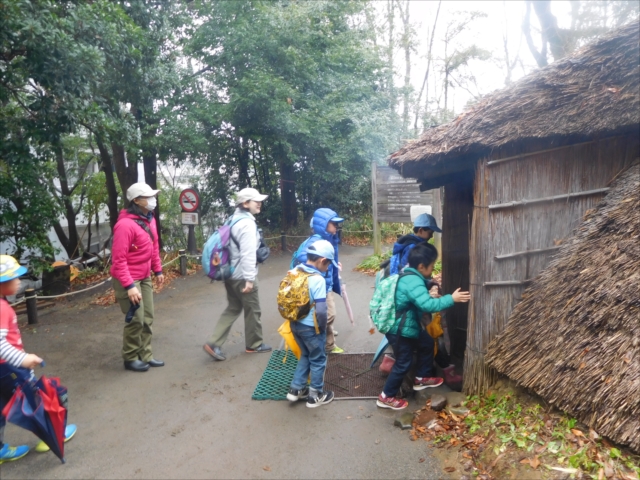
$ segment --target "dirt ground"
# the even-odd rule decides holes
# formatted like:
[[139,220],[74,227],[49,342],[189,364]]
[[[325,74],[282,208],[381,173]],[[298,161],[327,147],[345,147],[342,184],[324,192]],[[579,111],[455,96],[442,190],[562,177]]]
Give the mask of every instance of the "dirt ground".
[[[199,274],[176,280],[155,298],[154,357],[165,361],[167,366],[142,373],[124,371],[120,354],[123,317],[117,306],[103,307],[89,305],[89,298],[65,302],[40,312],[40,323],[35,329],[23,328],[24,348],[43,357],[48,365],[35,373],[60,377],[69,390],[69,422],[78,424],[78,435],[66,445],[67,463],[63,466],[53,454],[32,453],[18,461],[1,465],[1,478],[328,478],[446,478],[445,465],[425,442],[412,442],[407,433],[392,425],[398,413],[377,408],[374,400],[341,400],[314,410],[307,409],[303,402],[294,405],[281,401],[254,401],[250,398],[270,355],[244,353],[243,320],[238,319],[224,348],[229,359],[217,363],[201,350],[226,302],[223,284],[211,284]],[[355,328],[350,327],[342,301],[338,298],[338,344],[348,352],[373,352],[381,336],[368,334],[367,311],[372,292],[373,278],[351,271],[372,249],[343,246],[340,251],[347,288],[356,319]],[[288,267],[289,255],[274,255],[260,270],[260,293],[265,342],[277,348],[281,342],[276,330],[281,323],[275,301],[278,285]],[[13,445],[38,443],[32,434],[8,424],[5,440]],[[410,412],[422,405],[410,404]]]

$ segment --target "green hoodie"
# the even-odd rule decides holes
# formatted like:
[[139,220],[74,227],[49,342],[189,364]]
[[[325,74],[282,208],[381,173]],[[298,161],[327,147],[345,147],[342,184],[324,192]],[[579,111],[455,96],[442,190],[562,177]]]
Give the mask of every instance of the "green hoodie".
[[[401,313],[408,310],[405,321],[402,328],[401,336],[408,338],[418,338],[421,327],[420,322],[421,317],[424,312],[433,313],[452,307],[454,303],[452,295],[448,294],[438,298],[432,298],[429,293],[427,287],[428,280],[414,268],[407,268],[403,271],[406,275],[399,279],[396,292],[395,302],[396,312]],[[394,325],[388,332],[392,334],[396,334],[403,316],[400,316]]]

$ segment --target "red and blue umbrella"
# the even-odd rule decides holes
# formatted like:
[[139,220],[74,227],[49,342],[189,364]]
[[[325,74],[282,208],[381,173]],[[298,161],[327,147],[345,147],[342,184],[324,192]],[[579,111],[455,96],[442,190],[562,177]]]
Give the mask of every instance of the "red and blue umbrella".
[[43,375],[35,384],[28,380],[17,387],[13,396],[2,411],[8,421],[32,432],[48,445],[52,452],[65,464],[64,453],[64,437],[67,420],[67,410],[64,404],[67,392],[66,388],[61,385],[58,378],[48,378]]

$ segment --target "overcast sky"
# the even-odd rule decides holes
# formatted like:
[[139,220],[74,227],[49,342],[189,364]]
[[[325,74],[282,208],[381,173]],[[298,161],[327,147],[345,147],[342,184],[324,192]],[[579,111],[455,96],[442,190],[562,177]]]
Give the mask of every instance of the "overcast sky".
[[[462,12],[479,11],[486,13],[488,17],[475,20],[466,31],[460,34],[458,44],[463,47],[473,44],[492,53],[494,58],[487,61],[472,61],[470,68],[477,80],[478,89],[470,88],[475,93],[485,94],[505,86],[506,69],[499,62],[504,58],[503,35],[507,35],[510,54],[512,58],[519,53],[525,68],[518,66],[512,75],[512,80],[516,80],[537,67],[522,35],[521,27],[526,8],[525,0],[495,1],[458,1],[448,0],[442,2],[434,44],[434,56],[440,60],[444,55],[444,47],[443,38],[447,24],[461,17]],[[426,68],[426,53],[428,49],[428,30],[432,28],[438,5],[438,1],[414,0],[410,3],[411,21],[416,27],[418,45],[417,52],[412,54],[412,83],[416,92],[420,91]],[[553,1],[552,12],[557,16],[560,27],[569,27],[570,19],[570,1]],[[455,88],[449,95],[453,100],[456,113],[460,113],[466,103],[474,97],[460,88]],[[396,56],[396,85],[401,86],[404,80],[404,53],[398,49]],[[386,8],[386,1],[378,1],[379,14],[383,15]],[[532,24],[537,26],[537,19],[533,11],[531,17]],[[399,17],[396,21],[396,32],[401,28]],[[432,83],[430,89],[432,93],[436,86]],[[431,80],[442,80],[434,75]],[[441,85],[437,85],[437,91],[441,90]]]

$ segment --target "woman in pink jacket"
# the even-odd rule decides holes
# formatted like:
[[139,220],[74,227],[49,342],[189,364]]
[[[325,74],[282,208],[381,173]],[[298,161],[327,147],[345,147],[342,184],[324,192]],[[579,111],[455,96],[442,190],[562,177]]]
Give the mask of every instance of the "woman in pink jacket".
[[112,266],[111,271],[115,296],[123,313],[127,314],[123,337],[123,356],[125,369],[140,372],[146,371],[151,367],[162,367],[165,363],[153,358],[151,346],[152,326],[154,317],[152,275],[152,270],[161,284],[164,280],[159,253],[158,234],[153,212],[157,204],[156,194],[160,192],[143,183],[134,183],[127,191],[128,208],[121,211],[114,229],[112,252]]

